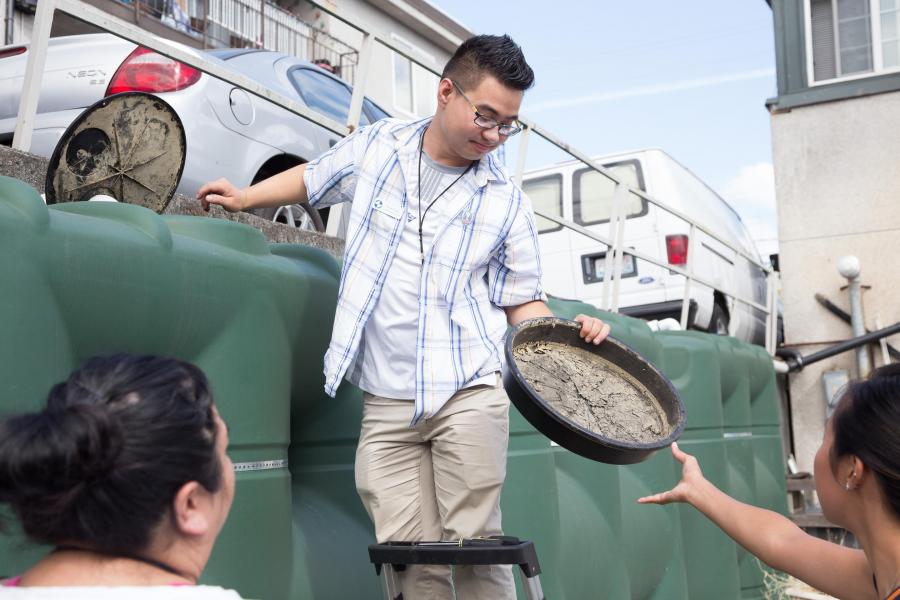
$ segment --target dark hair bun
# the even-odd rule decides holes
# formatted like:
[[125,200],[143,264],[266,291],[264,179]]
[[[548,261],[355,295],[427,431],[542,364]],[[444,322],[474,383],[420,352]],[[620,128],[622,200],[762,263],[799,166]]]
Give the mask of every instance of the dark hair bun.
[[217,422],[206,376],[195,366],[174,358],[121,354],[90,359],[64,382],[53,387],[47,399],[47,408],[41,412],[0,419],[0,504],[8,504],[30,541],[51,545],[81,543],[109,554],[126,555],[145,549],[154,531],[170,508],[173,497],[184,483],[195,480],[212,492],[222,486],[221,461],[216,449]]
[[57,509],[66,510],[58,502],[75,501],[83,488],[106,477],[112,470],[122,447],[122,432],[113,415],[99,406],[83,403],[10,418],[0,424],[0,500],[16,504],[23,501],[48,502]]

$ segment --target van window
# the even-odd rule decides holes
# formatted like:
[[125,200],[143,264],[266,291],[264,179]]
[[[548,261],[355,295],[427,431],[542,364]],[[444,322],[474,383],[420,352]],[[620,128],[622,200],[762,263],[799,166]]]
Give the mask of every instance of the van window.
[[[611,179],[588,166],[574,173],[573,188],[573,209],[575,222],[584,225],[591,225],[610,221],[615,184]],[[633,189],[645,190],[639,162],[636,159],[603,165],[614,176]],[[647,201],[635,194],[629,192],[625,200],[626,219],[647,214]]]
[[[535,211],[562,217],[562,176],[558,174],[526,180],[522,186],[523,191],[529,198]],[[536,215],[536,222],[539,233],[543,233],[560,230],[562,226],[550,220]]]

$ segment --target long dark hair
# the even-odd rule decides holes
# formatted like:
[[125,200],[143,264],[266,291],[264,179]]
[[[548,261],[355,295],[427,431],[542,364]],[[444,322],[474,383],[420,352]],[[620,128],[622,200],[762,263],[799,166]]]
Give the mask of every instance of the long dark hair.
[[477,86],[484,75],[491,75],[508,88],[525,91],[534,84],[534,72],[527,62],[521,49],[509,36],[479,35],[465,40],[458,48],[445,66],[441,77],[450,79],[458,83],[465,91]]
[[119,355],[90,359],[82,368],[51,389],[44,411],[9,417],[0,422],[0,502],[9,504],[31,540],[49,544],[79,543],[103,552],[129,554],[146,548],[153,528],[166,516],[177,491],[185,482],[196,481],[212,492],[222,485],[221,465],[215,448],[216,425],[208,382],[202,371],[188,363],[168,357]]
[[873,472],[895,516],[900,517],[900,364],[890,364],[875,370],[867,380],[853,382],[849,385],[832,418],[834,441],[832,447],[832,461],[847,455],[856,456]]

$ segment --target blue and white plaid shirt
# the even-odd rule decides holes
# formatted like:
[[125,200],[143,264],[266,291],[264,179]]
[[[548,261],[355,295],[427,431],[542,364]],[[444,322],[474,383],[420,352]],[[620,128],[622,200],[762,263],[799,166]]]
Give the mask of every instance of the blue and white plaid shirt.
[[[431,248],[426,250],[421,280],[416,357],[416,392],[413,424],[433,416],[453,394],[475,378],[501,369],[503,339],[508,324],[503,308],[545,298],[540,283],[541,273],[537,232],[530,202],[490,154],[466,174],[446,197],[448,219],[438,228]],[[306,167],[304,178],[311,205],[321,207],[348,201],[352,203],[332,338],[324,360],[325,391],[333,397],[344,374],[354,384],[354,372],[346,373],[356,357],[363,329],[378,300],[397,245],[410,198],[416,199],[419,138],[431,119],[413,122],[385,119],[353,133]]]

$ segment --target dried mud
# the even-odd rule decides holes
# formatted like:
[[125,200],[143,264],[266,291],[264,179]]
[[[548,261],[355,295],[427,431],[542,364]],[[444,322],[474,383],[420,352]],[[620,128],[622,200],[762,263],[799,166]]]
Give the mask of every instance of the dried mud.
[[559,413],[580,426],[609,439],[633,443],[651,443],[666,437],[670,429],[664,412],[645,386],[623,370],[586,350],[555,342],[535,341],[520,345],[513,350],[517,367],[542,399]]

